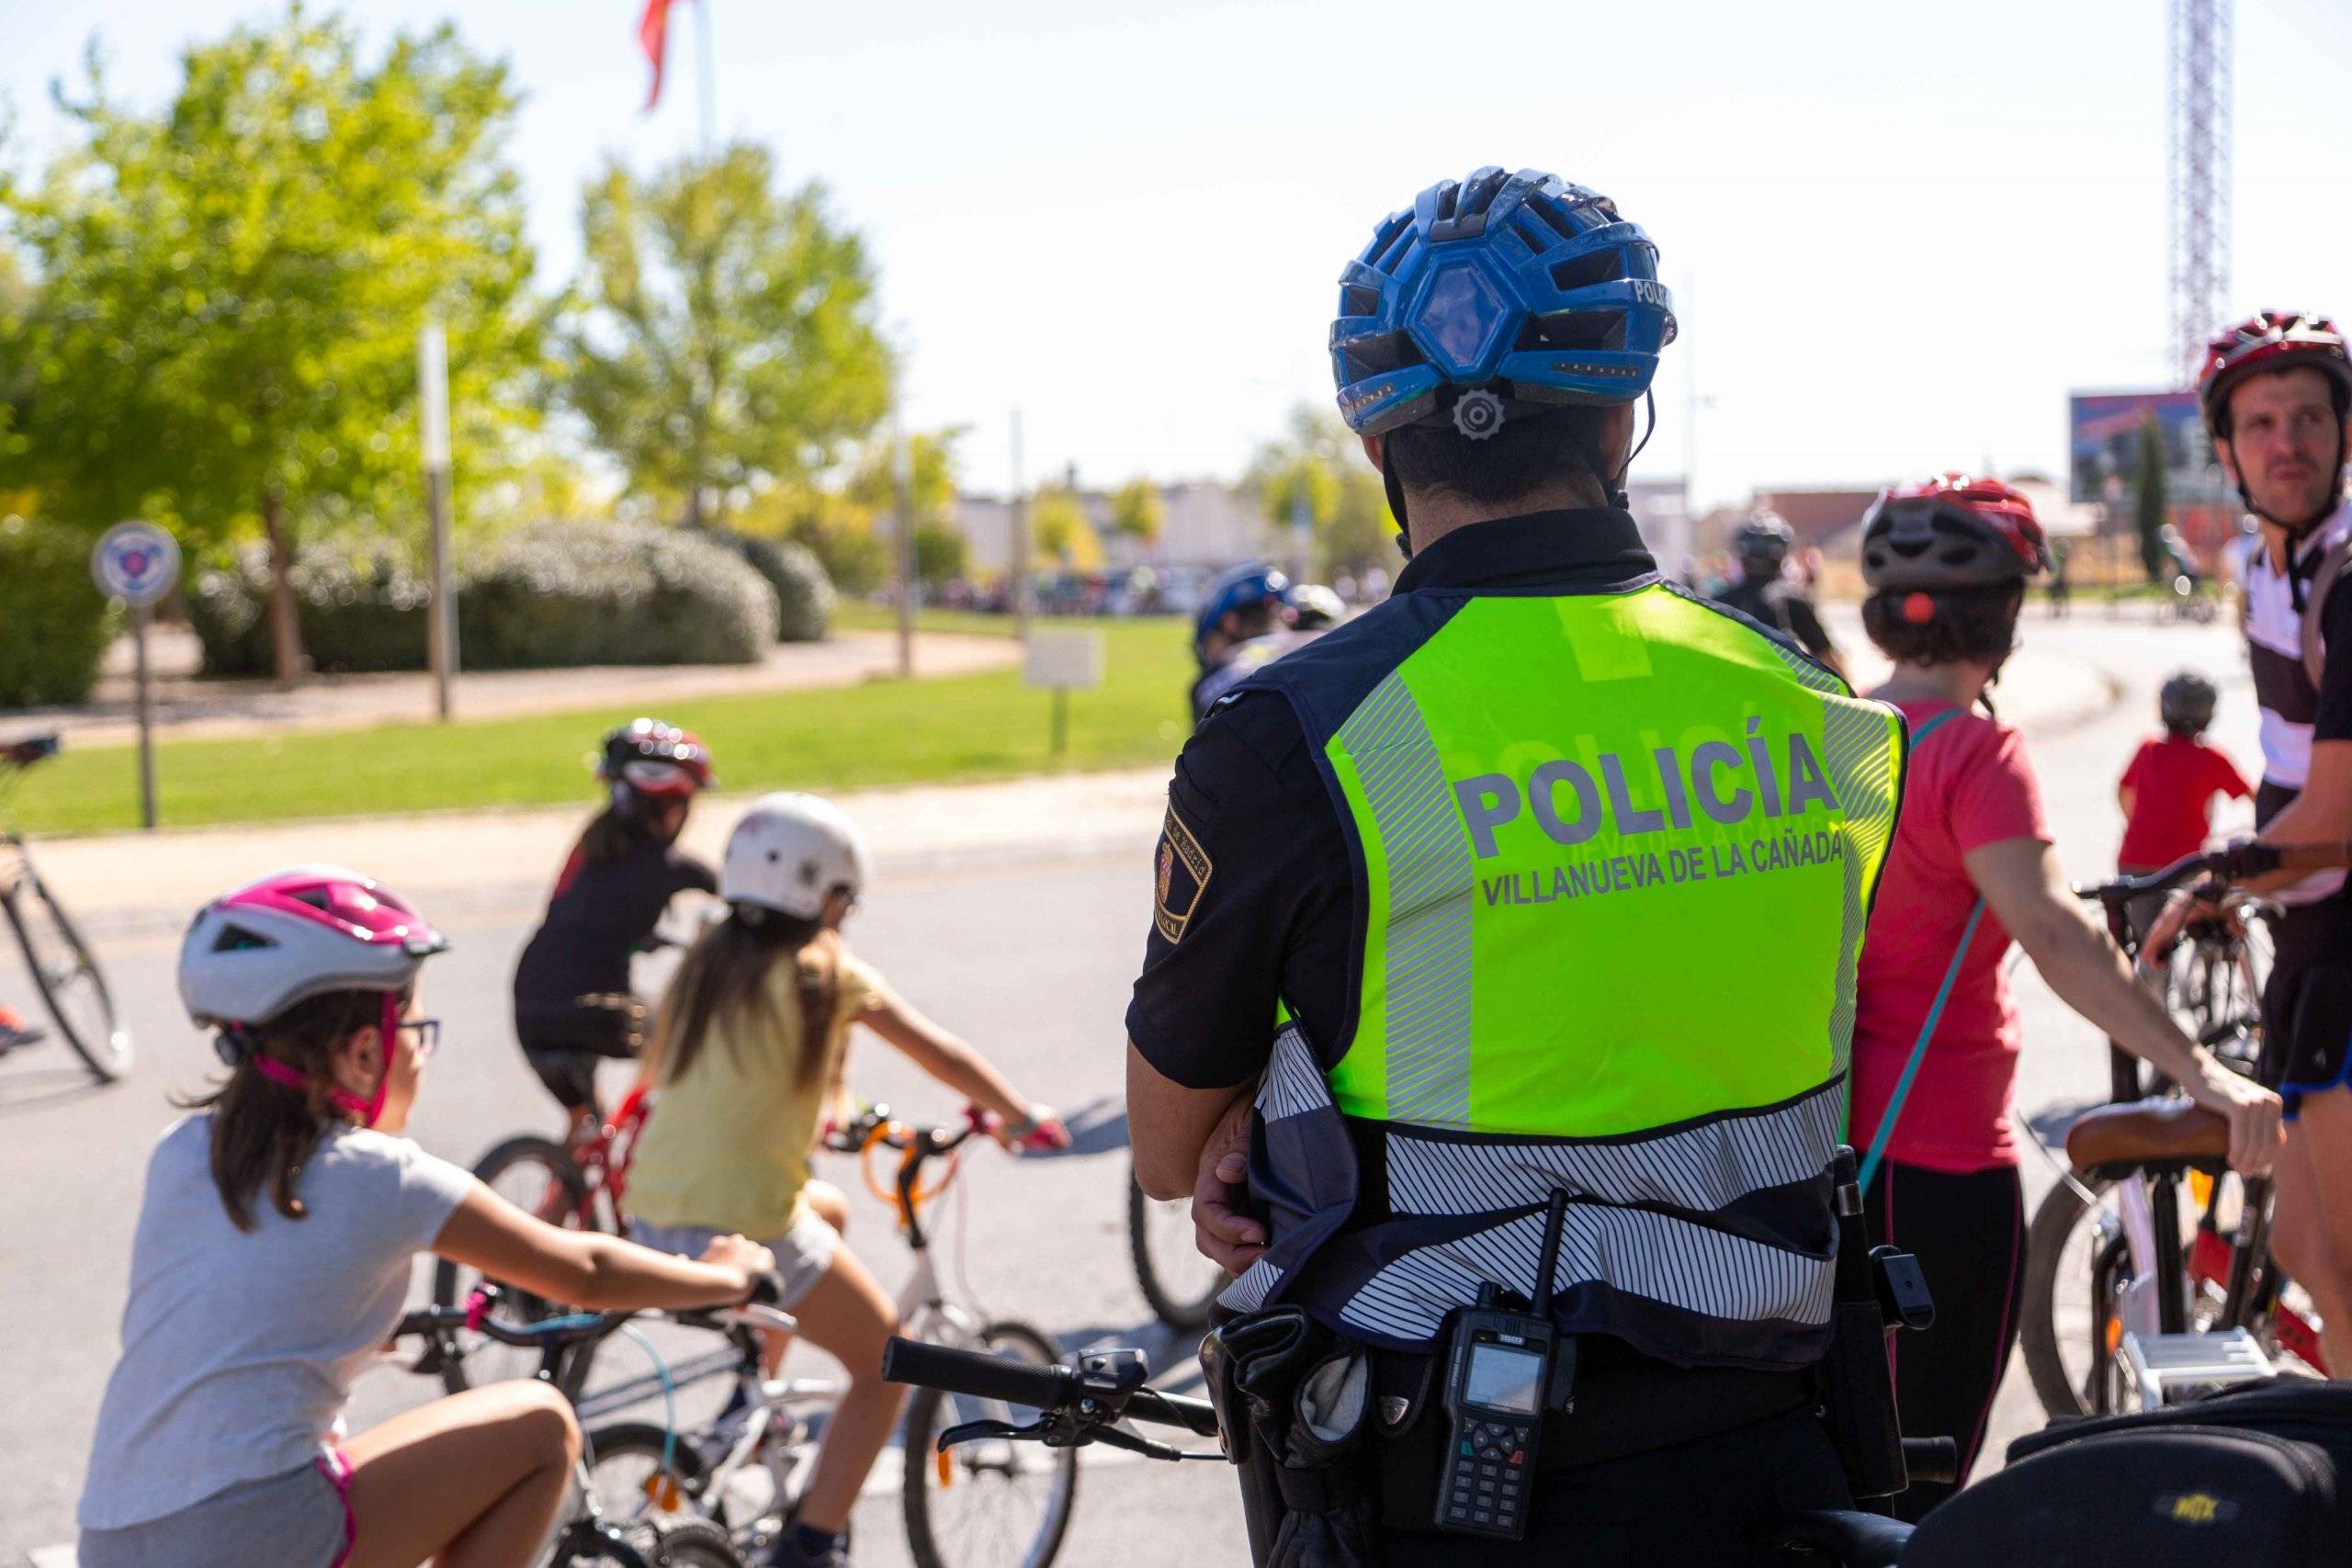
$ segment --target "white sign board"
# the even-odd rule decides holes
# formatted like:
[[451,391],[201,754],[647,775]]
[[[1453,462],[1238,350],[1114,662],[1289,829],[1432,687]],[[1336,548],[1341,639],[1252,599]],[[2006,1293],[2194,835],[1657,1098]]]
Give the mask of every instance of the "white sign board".
[[181,556],[172,535],[152,524],[133,521],[117,524],[98,540],[92,556],[92,577],[102,592],[137,606],[150,606],[166,595],[179,579]]
[[1024,680],[1031,686],[1068,690],[1096,687],[1102,683],[1105,660],[1104,634],[1099,629],[1033,629],[1025,644]]

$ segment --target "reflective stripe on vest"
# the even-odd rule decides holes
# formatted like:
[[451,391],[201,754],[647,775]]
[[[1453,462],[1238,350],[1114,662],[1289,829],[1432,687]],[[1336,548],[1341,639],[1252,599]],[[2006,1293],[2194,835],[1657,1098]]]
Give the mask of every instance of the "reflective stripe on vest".
[[[1300,1299],[1374,1342],[1425,1343],[1485,1280],[1532,1296],[1543,1205],[1563,1185],[1574,1197],[1555,1280],[1564,1329],[1609,1332],[1678,1362],[1793,1367],[1818,1357],[1834,1269],[1827,1168],[1840,1132],[1859,953],[1871,892],[1892,837],[1905,748],[1901,718],[1739,621],[1661,585],[1612,594],[1471,598],[1323,734],[1312,729],[1316,702],[1296,703],[1353,833],[1366,912],[1356,1029],[1328,1076],[1296,1029],[1286,1030],[1259,1097],[1276,1245],[1228,1300]],[[1351,1225],[1356,1148],[1342,1119],[1380,1125],[1387,1214]]]

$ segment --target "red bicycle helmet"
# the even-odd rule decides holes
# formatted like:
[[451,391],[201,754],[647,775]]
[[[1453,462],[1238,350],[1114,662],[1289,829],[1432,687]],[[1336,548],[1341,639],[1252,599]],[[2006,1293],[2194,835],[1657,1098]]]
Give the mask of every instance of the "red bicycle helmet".
[[2264,310],[2214,337],[2209,344],[2196,383],[2207,426],[2216,438],[2228,439],[2228,394],[2240,381],[2254,373],[2305,367],[2316,369],[2330,378],[2339,416],[2352,404],[2352,355],[2347,355],[2345,335],[2328,317],[2312,314]]
[[1874,591],[1932,592],[2021,583],[2049,565],[2045,536],[2026,496],[2000,480],[1954,472],[1883,491],[1866,514],[1862,530],[1861,564],[1865,583]]
[[616,800],[625,793],[641,797],[689,796],[716,784],[708,746],[691,731],[649,717],[641,717],[607,734],[596,767],[597,777],[614,785]]

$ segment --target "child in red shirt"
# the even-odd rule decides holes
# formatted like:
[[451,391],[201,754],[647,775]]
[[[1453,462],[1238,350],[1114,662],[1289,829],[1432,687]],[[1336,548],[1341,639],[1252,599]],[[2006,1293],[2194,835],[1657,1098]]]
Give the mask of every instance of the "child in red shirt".
[[2131,875],[2158,869],[2201,849],[2210,830],[2211,805],[2216,795],[2247,799],[2253,792],[2226,755],[2201,739],[2212,719],[2219,693],[2210,681],[2186,671],[2168,679],[2160,692],[2159,713],[2167,733],[2164,739],[2143,741],[2119,784],[2119,800],[2128,820],[2118,858],[2120,871]]

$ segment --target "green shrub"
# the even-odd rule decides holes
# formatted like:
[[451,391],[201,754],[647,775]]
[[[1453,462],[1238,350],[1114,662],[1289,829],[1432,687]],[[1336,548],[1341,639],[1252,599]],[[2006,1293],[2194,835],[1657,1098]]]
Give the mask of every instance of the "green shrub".
[[[469,669],[563,667],[605,664],[739,663],[758,661],[776,639],[777,599],[758,570],[716,543],[668,529],[610,524],[542,524],[507,533],[458,575],[459,663]],[[320,543],[299,548],[292,578],[305,647],[316,669],[326,673],[420,669],[426,667],[428,585],[397,553],[381,546]],[[187,596],[207,675],[262,675],[274,669],[266,610],[270,586],[266,547],[254,543],[198,576]],[[819,575],[826,611],[831,596]]]
[[723,546],[679,530],[624,524],[539,524],[508,534],[462,586],[458,600],[462,662],[469,668],[539,668],[598,664],[751,663],[762,660],[775,643],[778,615],[775,594],[758,572]]
[[765,580],[778,603],[777,637],[783,642],[820,641],[827,636],[835,600],[833,585],[814,553],[799,543],[725,530],[708,536],[737,553]]
[[[303,643],[314,669],[332,673],[417,670],[426,665],[428,585],[391,547],[379,541],[310,544],[299,547],[291,577]],[[256,542],[241,547],[224,563],[199,572],[187,595],[191,622],[201,644],[203,673],[216,676],[265,675],[275,671],[267,612],[270,591],[267,547]]]
[[92,581],[88,563],[91,540],[72,531],[11,517],[0,521],[0,707],[71,704],[86,700],[115,624],[107,604]]

